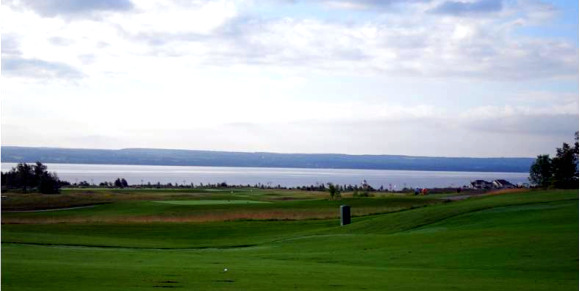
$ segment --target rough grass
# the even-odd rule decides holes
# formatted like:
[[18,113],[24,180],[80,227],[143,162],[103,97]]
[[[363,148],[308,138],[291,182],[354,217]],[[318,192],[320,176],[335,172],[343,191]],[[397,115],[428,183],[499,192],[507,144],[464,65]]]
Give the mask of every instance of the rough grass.
[[[132,190],[132,193],[110,193],[105,191],[89,193],[68,193],[60,195],[16,194],[9,196],[2,217],[2,224],[13,224],[90,223],[140,223],[163,222],[198,222],[244,220],[293,220],[338,218],[339,205],[348,204],[353,207],[353,216],[360,216],[404,210],[443,202],[442,200],[416,197],[353,198],[331,201],[327,199],[319,199],[319,193],[301,193],[296,197],[279,190],[275,192],[252,190],[222,193],[207,192],[174,194],[168,191],[157,194]],[[10,212],[15,210],[43,209],[48,205],[66,207],[90,204],[91,201],[106,201],[106,203],[89,208],[44,212]],[[98,200],[104,197],[109,200]],[[60,196],[62,201],[56,202]]]
[[284,201],[285,200],[300,200],[323,199],[328,197],[328,194],[324,192],[316,192],[293,190],[236,189],[146,189],[117,189],[95,188],[83,188],[79,189],[63,189],[61,194],[51,195],[35,193],[21,194],[23,193],[3,193],[2,210],[9,211],[61,208],[124,201],[169,200],[189,200],[193,199],[212,200],[226,200],[243,199]]
[[[211,222],[245,220],[290,220],[337,219],[339,215],[337,207],[329,208],[325,209],[318,210],[314,209],[267,209],[214,209],[210,210],[206,209],[193,212],[180,212],[173,215],[170,213],[162,214],[138,215],[51,215],[46,212],[34,213],[9,213],[13,215],[5,214],[2,223],[5,224],[38,224],[71,223],[114,223],[118,224],[131,223],[176,222]],[[401,206],[385,206],[381,207],[365,207],[357,208],[350,214],[354,217],[399,211],[416,207],[412,206],[405,207]],[[64,210],[62,212],[91,212],[92,209]],[[222,204],[211,204],[214,205],[224,205]]]

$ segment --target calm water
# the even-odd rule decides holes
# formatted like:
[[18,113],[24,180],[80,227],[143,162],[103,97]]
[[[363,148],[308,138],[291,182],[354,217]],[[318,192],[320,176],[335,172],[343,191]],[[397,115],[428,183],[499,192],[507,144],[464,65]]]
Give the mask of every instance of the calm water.
[[[360,184],[364,179],[372,186],[399,189],[406,187],[456,187],[469,184],[470,181],[477,179],[491,180],[498,179],[505,179],[515,184],[527,182],[528,173],[453,172],[445,171],[418,171],[384,170],[334,169],[271,168],[214,167],[182,166],[109,165],[77,164],[46,164],[49,171],[57,173],[60,179],[73,183],[85,180],[97,184],[104,181],[113,181],[117,178],[125,178],[129,184],[152,183],[204,184],[225,182],[229,184],[238,185],[255,184],[291,186],[314,185],[318,183],[353,184]],[[7,171],[16,165],[15,163],[1,163],[1,171]]]

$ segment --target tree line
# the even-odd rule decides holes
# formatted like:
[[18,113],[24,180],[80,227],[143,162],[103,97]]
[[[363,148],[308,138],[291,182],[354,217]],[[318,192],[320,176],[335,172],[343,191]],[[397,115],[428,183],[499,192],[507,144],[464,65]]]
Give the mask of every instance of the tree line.
[[20,163],[15,167],[6,173],[2,172],[1,175],[2,191],[19,189],[24,193],[34,191],[46,194],[56,194],[60,193],[61,183],[56,173],[51,173],[47,171],[47,167],[40,162],[31,165],[24,163]]
[[539,187],[549,188],[548,187],[567,189],[578,188],[578,165],[579,143],[578,144],[579,135],[577,131],[575,134],[575,143],[573,148],[568,143],[563,143],[562,147],[556,149],[556,155],[552,158],[548,155],[538,155],[537,160],[531,165],[529,181]]

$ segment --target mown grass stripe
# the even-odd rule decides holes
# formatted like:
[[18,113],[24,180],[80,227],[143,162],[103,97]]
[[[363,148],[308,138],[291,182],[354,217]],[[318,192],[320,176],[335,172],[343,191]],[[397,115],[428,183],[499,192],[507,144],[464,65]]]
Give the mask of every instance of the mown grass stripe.
[[158,201],[153,201],[151,202],[159,203],[175,205],[233,205],[240,204],[244,205],[245,204],[267,204],[272,202],[250,200],[162,200]]

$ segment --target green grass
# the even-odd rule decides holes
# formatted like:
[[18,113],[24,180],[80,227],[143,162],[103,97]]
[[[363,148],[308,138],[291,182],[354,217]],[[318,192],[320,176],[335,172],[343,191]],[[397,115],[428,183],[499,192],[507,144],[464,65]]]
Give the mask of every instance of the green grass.
[[[155,194],[146,191],[130,193],[111,193],[106,190],[88,193],[83,191],[59,195],[29,195],[15,194],[10,196],[3,207],[9,210],[50,209],[92,204],[96,201],[107,202],[89,208],[44,212],[3,212],[2,217],[4,223],[68,223],[91,222],[95,223],[132,222],[193,222],[249,219],[260,220],[289,220],[336,218],[340,204],[350,204],[353,208],[353,215],[357,216],[398,211],[432,204],[443,203],[443,200],[421,197],[379,197],[371,199],[365,198],[348,198],[338,201],[331,201],[326,198],[327,194],[321,198],[319,193],[295,192],[248,190],[222,194],[210,193],[189,193],[169,194],[162,192]],[[290,196],[297,193],[297,197]],[[59,207],[45,207],[49,205]]]
[[[153,290],[172,287],[187,290],[280,290],[292,289],[313,290],[578,290],[578,191],[539,191],[525,193],[482,197],[383,214],[355,218],[350,226],[340,227],[337,220],[263,221],[237,221],[204,223],[24,224],[2,224],[2,287],[8,290]],[[313,206],[303,201],[283,202],[288,209]],[[198,210],[205,205],[163,205],[169,207],[187,207]],[[261,205],[231,205],[230,207],[265,207]],[[93,216],[98,214],[94,208],[74,212],[90,212]],[[379,199],[367,199],[371,202],[357,202],[364,206]],[[224,205],[207,205],[217,211]],[[320,201],[311,201],[316,205],[326,205]]]
[[249,221],[194,223],[108,224],[38,224],[28,225],[18,224],[2,226],[3,235],[2,242],[56,245],[71,245],[140,248],[199,248],[245,246],[274,241],[291,237],[310,234],[337,225],[336,221],[320,220],[308,220],[306,221]]
[[2,200],[2,211],[8,211],[45,209],[69,207],[103,203],[112,203],[122,201],[179,200],[189,200],[193,199],[202,200],[258,200],[273,201],[296,200],[308,200],[326,198],[329,194],[322,192],[313,192],[293,190],[279,190],[247,189],[243,188],[237,189],[162,189],[136,188],[118,189],[96,188],[79,188],[75,189],[63,189],[61,195],[46,195],[35,193],[21,194],[23,193],[2,193],[7,198]]
[[250,200],[167,200],[163,201],[155,201],[153,202],[160,203],[176,205],[218,205],[249,204],[253,204],[270,203],[270,202]]

